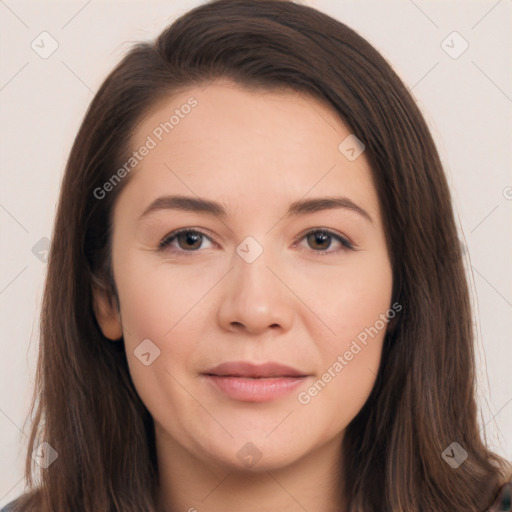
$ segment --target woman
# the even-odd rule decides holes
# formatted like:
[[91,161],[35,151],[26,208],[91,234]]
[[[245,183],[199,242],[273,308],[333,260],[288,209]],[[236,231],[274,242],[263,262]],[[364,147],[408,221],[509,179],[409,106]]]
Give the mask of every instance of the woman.
[[[191,10],[166,29],[153,44],[137,44],[107,78],[93,100],[74,143],[63,180],[44,293],[34,421],[25,471],[31,490],[7,508],[13,511],[51,511],[302,510],[383,512],[510,510],[510,465],[486,448],[480,437],[474,391],[474,341],[469,296],[447,182],[433,141],[411,94],[379,53],[351,29],[314,9],[284,1],[217,0]],[[36,486],[33,469],[40,468],[41,483]]]

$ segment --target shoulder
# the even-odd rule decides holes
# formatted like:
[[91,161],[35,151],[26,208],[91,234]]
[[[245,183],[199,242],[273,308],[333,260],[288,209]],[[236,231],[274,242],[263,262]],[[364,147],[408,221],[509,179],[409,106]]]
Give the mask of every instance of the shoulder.
[[501,487],[500,491],[494,503],[488,512],[512,512],[512,497],[511,499],[512,491],[512,480]]
[[0,509],[0,512],[12,512],[13,510],[14,505],[18,502],[18,500],[14,500],[9,503],[4,507]]
[[27,493],[19,496],[15,499],[10,502],[0,509],[0,512],[21,512],[21,510],[27,510],[27,498],[30,498],[32,495],[32,493]]

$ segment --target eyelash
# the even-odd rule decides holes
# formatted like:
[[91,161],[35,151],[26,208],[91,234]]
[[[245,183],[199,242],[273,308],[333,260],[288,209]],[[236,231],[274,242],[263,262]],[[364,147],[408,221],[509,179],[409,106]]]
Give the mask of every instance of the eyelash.
[[[319,256],[332,254],[336,254],[350,250],[355,250],[355,247],[344,237],[328,229],[320,228],[316,228],[308,231],[298,240],[300,242],[310,234],[319,233],[330,236],[336,240],[341,244],[341,248],[334,250],[330,250],[318,251],[312,250],[312,252]],[[182,228],[167,235],[160,243],[158,248],[159,250],[170,249],[170,245],[181,233],[189,233],[201,235],[211,240],[211,237],[202,232],[201,231],[189,228]],[[171,249],[171,252],[193,253],[199,250],[191,250],[191,251]]]

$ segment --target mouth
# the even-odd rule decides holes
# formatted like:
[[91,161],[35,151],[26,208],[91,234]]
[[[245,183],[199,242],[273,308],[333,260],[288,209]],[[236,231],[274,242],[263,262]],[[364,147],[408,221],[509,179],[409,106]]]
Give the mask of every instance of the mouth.
[[289,394],[311,375],[295,368],[277,363],[268,363],[257,365],[245,362],[230,362],[221,364],[202,373],[202,377],[218,392],[234,400],[246,402],[266,402],[275,400]]
[[291,377],[304,377],[309,375],[295,368],[277,363],[271,362],[263,364],[254,364],[246,362],[226,362],[205,371],[204,374],[207,375],[222,377],[232,377],[251,378],[255,379],[262,378]]

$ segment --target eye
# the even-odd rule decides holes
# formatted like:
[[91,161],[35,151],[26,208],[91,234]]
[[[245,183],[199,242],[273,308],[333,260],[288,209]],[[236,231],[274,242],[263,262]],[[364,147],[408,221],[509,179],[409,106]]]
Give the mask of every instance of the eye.
[[[313,250],[313,252],[319,255],[330,254],[335,254],[343,251],[356,249],[345,237],[327,229],[319,229],[309,230],[299,241],[306,239],[308,244]],[[212,241],[210,237],[200,231],[189,228],[184,228],[173,232],[166,236],[159,244],[159,251],[168,248],[172,251],[179,252],[197,252],[201,247],[204,240]],[[334,240],[339,246],[337,249],[329,250]]]
[[[321,229],[314,229],[307,232],[300,241],[306,239],[309,247],[313,249],[315,253],[319,255],[334,254],[348,250],[355,250],[354,246],[344,237],[332,231],[323,228]],[[332,245],[333,239],[340,246],[336,249],[332,250],[328,250]]]
[[[200,248],[204,239],[211,240],[208,236],[201,232],[189,228],[185,228],[173,232],[166,236],[159,244],[159,249],[170,248],[174,251],[197,252],[197,249]],[[178,243],[178,249],[175,248],[174,241]]]

